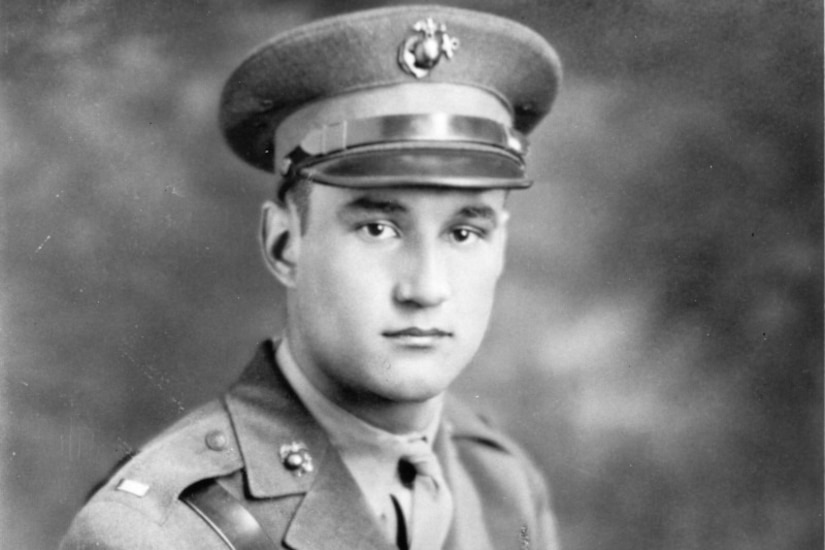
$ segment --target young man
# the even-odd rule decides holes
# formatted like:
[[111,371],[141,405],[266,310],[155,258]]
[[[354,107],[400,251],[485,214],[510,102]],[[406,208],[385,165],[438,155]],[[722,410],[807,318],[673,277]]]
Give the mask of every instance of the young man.
[[445,393],[476,353],[488,323],[496,284],[503,267],[508,218],[505,202],[508,191],[530,185],[524,174],[525,136],[549,110],[561,72],[555,53],[539,35],[514,22],[476,12],[428,6],[381,9],[328,19],[279,35],[253,53],[230,77],[223,94],[221,122],[230,145],[247,162],[279,174],[275,199],[263,206],[262,241],[266,265],[287,290],[287,329],[281,339],[263,344],[243,376],[224,397],[187,416],[148,445],[97,493],[75,520],[62,548],[179,548],[409,549],[557,548],[552,513],[542,479],[520,450]]

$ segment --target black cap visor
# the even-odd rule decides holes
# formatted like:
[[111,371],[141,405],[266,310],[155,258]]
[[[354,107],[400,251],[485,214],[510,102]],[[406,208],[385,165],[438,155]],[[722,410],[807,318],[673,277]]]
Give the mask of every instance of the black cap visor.
[[464,146],[452,148],[440,144],[436,149],[419,146],[405,150],[394,147],[363,148],[356,151],[348,151],[324,157],[313,163],[305,161],[296,171],[299,176],[313,182],[342,187],[362,188],[416,186],[449,187],[473,189],[513,189],[529,187],[533,182],[526,178],[524,164],[518,157],[493,147]]

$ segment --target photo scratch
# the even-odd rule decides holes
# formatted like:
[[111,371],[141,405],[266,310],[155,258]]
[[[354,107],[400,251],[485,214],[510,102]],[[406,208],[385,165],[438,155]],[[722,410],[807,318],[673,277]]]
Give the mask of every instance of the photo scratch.
[[51,236],[52,235],[47,235],[46,237],[35,250],[35,254],[39,253],[46,243],[50,240]]
[[185,407],[182,402],[169,392],[166,387],[170,385],[170,379],[165,375],[159,372],[157,368],[149,364],[139,362],[126,351],[121,349],[122,356],[128,360],[132,365],[136,366],[147,380],[160,391],[165,394],[170,402],[176,407],[179,412],[185,411]]

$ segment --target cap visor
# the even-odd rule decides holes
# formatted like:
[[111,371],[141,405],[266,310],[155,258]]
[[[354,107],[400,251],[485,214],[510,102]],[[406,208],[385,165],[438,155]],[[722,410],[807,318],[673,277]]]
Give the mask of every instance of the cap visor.
[[482,150],[450,149],[440,148],[436,149],[394,150],[378,150],[359,152],[348,152],[335,156],[326,157],[321,162],[299,169],[300,175],[314,182],[341,187],[364,187],[429,186],[488,189],[503,188],[528,188],[533,182],[525,178],[524,164],[507,154]]

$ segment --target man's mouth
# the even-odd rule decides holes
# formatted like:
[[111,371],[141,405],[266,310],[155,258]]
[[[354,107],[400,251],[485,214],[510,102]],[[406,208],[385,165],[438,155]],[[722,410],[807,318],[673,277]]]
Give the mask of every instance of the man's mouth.
[[381,334],[395,343],[404,347],[426,349],[433,348],[446,339],[450,338],[454,335],[450,332],[435,328],[431,328],[425,329],[417,327],[411,327],[395,331],[386,331]]
[[429,328],[427,329],[415,327],[410,327],[400,330],[389,330],[382,333],[386,336],[393,338],[400,336],[432,336],[438,338],[449,336],[453,336],[452,332],[435,328]]

